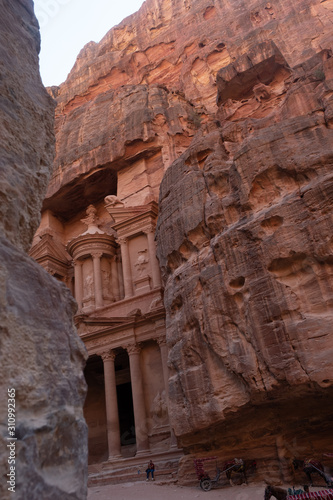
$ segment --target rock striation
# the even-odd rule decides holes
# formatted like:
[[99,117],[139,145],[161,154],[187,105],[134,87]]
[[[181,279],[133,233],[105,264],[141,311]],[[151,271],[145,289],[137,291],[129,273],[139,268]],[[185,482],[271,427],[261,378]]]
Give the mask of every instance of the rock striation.
[[[259,0],[146,0],[139,11],[108,32],[100,42],[85,45],[65,83],[49,90],[56,100],[56,159],[43,208],[74,227],[89,204],[97,204],[102,214],[102,199],[110,194],[127,208],[159,201],[159,217],[156,235],[159,261],[165,285],[166,333],[168,348],[170,416],[178,443],[186,451],[179,474],[183,481],[194,479],[193,455],[215,454],[223,461],[237,456],[258,461],[257,479],[290,480],[292,456],[320,455],[326,450],[332,416],[332,339],[329,331],[332,320],[332,239],[331,234],[332,180],[332,30],[333,12],[331,0],[277,1],[273,3]],[[61,234],[65,245],[70,234],[53,222],[53,234]]]
[[0,376],[1,410],[0,497],[5,500],[14,497],[22,500],[59,499],[86,499],[87,430],[82,411],[86,390],[83,371],[86,354],[82,343],[77,336],[72,319],[76,306],[68,291],[24,253],[29,248],[40,219],[40,209],[50,175],[54,153],[54,139],[53,122],[54,104],[41,83],[38,66],[39,30],[33,10],[33,2],[29,0],[17,0],[12,2],[0,1],[0,59],[1,63],[0,152],[1,233],[0,238]]

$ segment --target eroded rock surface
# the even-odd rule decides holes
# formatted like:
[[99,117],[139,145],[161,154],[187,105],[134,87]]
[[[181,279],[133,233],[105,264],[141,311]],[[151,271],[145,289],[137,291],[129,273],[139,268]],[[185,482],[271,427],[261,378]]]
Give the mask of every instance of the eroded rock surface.
[[[0,54],[1,68],[0,91],[1,95],[0,116],[1,213],[0,260],[0,377],[1,410],[0,498],[4,500],[14,497],[23,500],[84,499],[86,495],[87,428],[81,411],[86,391],[83,370],[86,354],[83,345],[77,336],[72,319],[76,306],[67,288],[60,284],[23,252],[29,248],[40,217],[40,208],[50,174],[54,152],[53,111],[54,104],[41,83],[38,66],[39,38],[38,26],[33,11],[33,3],[29,0],[17,0],[12,2],[0,1]],[[8,389],[15,389],[15,406],[11,401],[11,410],[8,414]],[[16,433],[7,427],[16,425]]]
[[[291,69],[274,44],[257,44],[247,58],[241,58],[218,73],[218,102],[217,125],[196,136],[188,150],[167,171],[161,184],[159,225],[157,235],[160,263],[164,272],[170,376],[170,394],[175,432],[184,446],[193,451],[209,446],[223,449],[222,456],[246,453],[250,458],[265,459],[264,443],[259,444],[259,436],[266,436],[266,445],[278,438],[281,446],[271,443],[271,450],[285,458],[302,453],[320,453],[332,408],[323,398],[326,391],[331,395],[333,373],[331,360],[333,348],[331,332],[332,314],[332,238],[331,234],[333,190],[332,178],[333,136],[331,120],[333,61],[331,51],[323,51]],[[314,397],[323,402],[316,404],[315,416],[321,421],[321,430],[312,427]],[[307,414],[301,436],[294,420],[302,418],[302,410]],[[233,420],[240,430],[239,438],[231,440]],[[276,418],[268,417],[266,408],[272,408],[273,400]],[[257,413],[247,416],[248,407],[257,407]],[[291,426],[297,441],[292,447]],[[256,439],[251,433],[255,427],[259,433]],[[215,428],[213,444],[209,431]],[[276,427],[266,426],[270,418]],[[304,432],[312,436],[304,442]],[[309,402],[303,409],[302,398]]]
[[1,437],[1,461],[1,499],[12,498],[13,493],[6,488],[12,486],[7,482],[9,469],[7,444],[14,441],[8,439],[7,422],[7,388],[14,388],[16,396],[16,438],[15,445],[16,461],[15,496],[20,499],[36,500],[42,498],[53,500],[86,498],[87,428],[81,411],[86,392],[86,386],[83,374],[84,361],[86,356],[85,349],[77,334],[72,319],[77,306],[65,285],[61,285],[36,263],[14,247],[5,239],[1,238],[0,252],[1,256],[0,274],[1,348],[1,420],[4,425]]
[[[38,226],[40,218],[39,208],[43,199],[49,178],[49,170],[54,154],[54,138],[52,109],[54,105],[42,85],[38,69],[38,56],[40,42],[38,24],[32,13],[32,2],[26,0],[12,2],[1,1],[0,38],[1,79],[0,83],[1,107],[0,135],[1,139],[1,214],[0,219],[1,229],[15,246],[28,250],[33,236]],[[33,72],[31,68],[37,68]]]
[[[107,179],[109,187],[115,183],[115,173],[134,163],[136,158],[151,158],[154,152],[154,172],[158,168],[161,174],[187,148],[195,130],[215,118],[217,89],[216,78],[219,69],[230,66],[236,59],[245,62],[255,45],[271,41],[283,55],[284,63],[294,67],[323,48],[329,48],[330,30],[333,16],[330,1],[306,0],[301,8],[284,0],[275,5],[257,0],[235,0],[226,2],[206,0],[195,1],[185,0],[146,0],[138,12],[130,16],[107,33],[100,43],[91,42],[82,49],[66,81],[58,87],[52,87],[49,91],[56,99],[56,136],[57,142],[54,174],[47,193],[44,208],[56,209],[59,200],[71,200],[70,204],[83,210],[97,199],[106,195],[105,182],[99,178]],[[160,177],[150,184],[152,198],[157,198]],[[149,175],[149,167],[135,177]],[[147,202],[147,192],[142,194],[141,203]],[[64,207],[64,215],[68,216],[69,207]]]

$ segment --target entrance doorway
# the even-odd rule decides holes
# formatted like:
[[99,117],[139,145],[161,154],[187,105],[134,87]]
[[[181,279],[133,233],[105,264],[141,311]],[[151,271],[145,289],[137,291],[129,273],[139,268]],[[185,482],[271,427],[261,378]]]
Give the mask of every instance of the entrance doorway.
[[135,434],[135,428],[133,407],[132,394],[131,383],[130,382],[118,385],[117,386],[117,393],[118,407],[120,427],[121,441],[121,446],[131,445],[136,443]]
[[135,453],[135,446],[136,442],[134,416],[132,390],[130,374],[129,359],[127,352],[122,349],[118,353],[115,360],[116,381],[117,387],[117,396],[120,432],[122,450],[122,454],[127,456]]
[[98,463],[107,460],[108,454],[108,448],[106,434],[106,415],[105,398],[104,371],[103,362],[100,356],[94,355],[89,357],[84,372],[88,388],[87,394],[84,406],[84,416],[88,426],[88,448],[89,452],[88,459],[88,464]]

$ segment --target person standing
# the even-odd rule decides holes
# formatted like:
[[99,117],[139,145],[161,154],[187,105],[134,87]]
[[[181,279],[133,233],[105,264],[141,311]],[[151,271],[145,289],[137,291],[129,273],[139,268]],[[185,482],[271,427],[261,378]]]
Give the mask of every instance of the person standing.
[[155,468],[154,464],[151,459],[148,464],[148,468],[146,469],[147,477],[146,481],[149,481],[149,474],[151,474],[152,479],[154,482],[154,472]]

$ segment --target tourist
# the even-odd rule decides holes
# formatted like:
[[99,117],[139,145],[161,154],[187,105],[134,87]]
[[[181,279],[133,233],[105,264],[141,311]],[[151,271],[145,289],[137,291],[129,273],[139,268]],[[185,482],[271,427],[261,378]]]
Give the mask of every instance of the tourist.
[[148,464],[148,468],[146,469],[147,477],[146,481],[149,481],[149,474],[151,473],[152,480],[154,481],[154,472],[155,468],[154,464],[151,459]]

